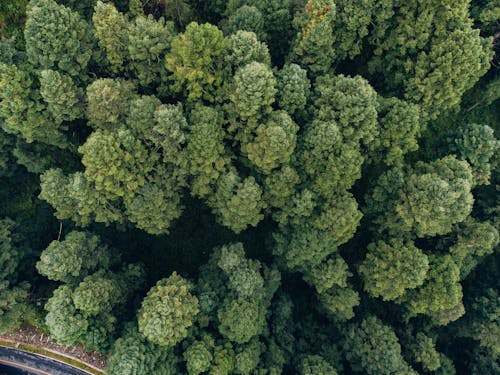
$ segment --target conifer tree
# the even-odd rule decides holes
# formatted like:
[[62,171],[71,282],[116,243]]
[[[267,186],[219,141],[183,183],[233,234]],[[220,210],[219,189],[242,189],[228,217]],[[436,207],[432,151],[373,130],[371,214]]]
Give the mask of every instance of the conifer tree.
[[27,10],[27,19],[24,34],[26,42],[26,51],[29,59],[35,67],[43,69],[51,69],[60,70],[78,79],[85,80],[86,70],[92,55],[92,49],[94,42],[88,23],[77,13],[53,0],[31,0]]
[[170,277],[159,281],[147,294],[138,313],[138,319],[139,331],[151,342],[165,347],[173,346],[188,335],[188,329],[193,323],[194,319],[199,312],[198,305],[198,299],[190,293],[192,289],[192,284],[174,272]]

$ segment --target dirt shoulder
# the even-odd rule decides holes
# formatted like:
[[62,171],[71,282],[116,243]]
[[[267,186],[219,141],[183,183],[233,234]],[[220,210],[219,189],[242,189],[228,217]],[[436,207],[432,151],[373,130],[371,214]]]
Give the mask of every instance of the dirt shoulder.
[[[0,334],[0,344],[25,350],[48,356],[88,370],[93,373],[98,374],[103,374],[107,364],[106,356],[96,352],[90,352],[86,351],[83,345],[71,346],[60,345],[53,341],[47,334],[39,333],[31,326],[24,326],[9,333]],[[78,362],[84,365],[83,367],[77,365]],[[48,353],[43,353],[44,350]]]

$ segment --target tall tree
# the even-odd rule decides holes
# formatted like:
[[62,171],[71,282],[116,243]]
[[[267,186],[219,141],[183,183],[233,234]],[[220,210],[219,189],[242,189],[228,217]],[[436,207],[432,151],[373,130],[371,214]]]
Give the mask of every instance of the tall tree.
[[163,346],[173,346],[183,339],[188,335],[188,330],[192,325],[196,316],[199,311],[197,298],[191,294],[192,284],[174,272],[170,277],[159,281],[148,293],[144,299],[141,308],[138,313],[138,319],[139,331],[151,342]]
[[28,6],[26,26],[24,32],[26,43],[26,51],[30,60],[36,68],[60,70],[76,78],[84,80],[88,65],[92,55],[92,48],[94,43],[92,33],[88,24],[79,14],[53,0],[32,0]]
[[175,92],[180,92],[184,94],[189,101],[194,101],[199,99],[203,99],[209,102],[214,102],[216,98],[218,89],[222,84],[224,77],[222,66],[223,54],[225,46],[225,40],[221,31],[215,26],[208,24],[200,24],[193,22],[186,27],[185,32],[175,37],[171,43],[171,50],[166,56],[166,69],[172,73],[171,79],[172,81],[171,89]]

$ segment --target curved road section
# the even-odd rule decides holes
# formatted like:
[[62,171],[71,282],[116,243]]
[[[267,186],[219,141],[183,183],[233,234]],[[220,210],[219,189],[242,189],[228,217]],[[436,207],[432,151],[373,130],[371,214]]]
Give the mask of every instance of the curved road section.
[[43,356],[5,347],[0,346],[0,374],[1,372],[1,367],[4,366],[10,367],[19,370],[19,374],[40,375],[87,375],[91,374],[87,372],[72,366]]

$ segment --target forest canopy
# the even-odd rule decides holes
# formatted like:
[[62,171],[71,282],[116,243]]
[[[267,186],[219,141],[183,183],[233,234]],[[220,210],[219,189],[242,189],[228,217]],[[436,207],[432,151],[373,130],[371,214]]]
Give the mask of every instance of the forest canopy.
[[26,323],[48,334],[60,344],[85,346],[108,356],[107,375],[224,374],[256,375],[417,374],[500,374],[500,365],[498,212],[500,96],[500,6],[497,0],[424,1],[420,0],[5,0],[0,3],[0,332],[8,332]]

